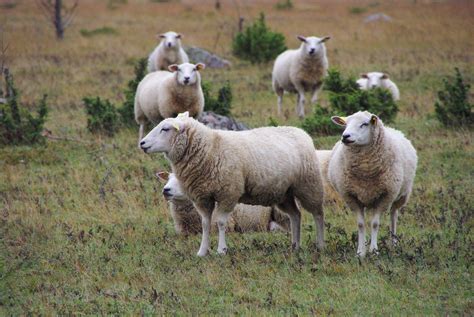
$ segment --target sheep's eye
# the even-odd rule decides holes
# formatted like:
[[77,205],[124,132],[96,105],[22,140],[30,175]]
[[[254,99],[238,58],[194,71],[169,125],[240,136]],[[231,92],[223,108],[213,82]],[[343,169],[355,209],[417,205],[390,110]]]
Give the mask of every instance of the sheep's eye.
[[365,126],[369,126],[368,125],[367,121],[366,123],[361,124],[360,127],[361,128]]
[[162,132],[165,131],[163,132],[169,131],[169,128],[162,128],[160,132]]

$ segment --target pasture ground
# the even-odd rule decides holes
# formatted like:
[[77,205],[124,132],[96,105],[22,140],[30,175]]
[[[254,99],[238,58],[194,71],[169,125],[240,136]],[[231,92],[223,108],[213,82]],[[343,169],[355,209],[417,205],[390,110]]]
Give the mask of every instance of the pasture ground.
[[[473,254],[473,130],[445,129],[433,117],[433,106],[442,76],[453,73],[454,66],[458,66],[468,82],[474,83],[473,51],[474,3],[469,1],[295,1],[293,10],[276,10],[273,1],[222,1],[222,9],[216,12],[211,1],[103,1],[81,0],[76,17],[61,43],[55,40],[53,31],[33,1],[5,1],[0,8],[4,40],[10,45],[6,58],[24,102],[31,104],[44,93],[49,94],[50,114],[46,127],[56,135],[73,141],[47,141],[46,146],[5,147],[0,150],[0,315],[165,314],[192,315],[225,314],[254,315],[472,315],[474,311]],[[327,45],[330,64],[351,75],[373,70],[386,70],[399,86],[401,93],[400,112],[393,126],[403,131],[418,149],[419,163],[412,199],[399,218],[400,245],[394,249],[387,246],[388,216],[383,216],[380,241],[381,253],[361,261],[356,256],[356,218],[340,203],[329,204],[326,209],[326,250],[320,254],[314,250],[314,221],[304,212],[301,252],[289,253],[290,237],[282,233],[228,234],[230,250],[227,256],[216,256],[216,234],[212,235],[213,253],[205,258],[195,257],[201,236],[183,238],[176,235],[154,172],[169,168],[161,155],[145,155],[136,148],[138,129],[123,130],[112,138],[93,135],[87,131],[82,97],[99,95],[119,103],[127,81],[133,77],[133,62],[149,53],[155,44],[154,34],[172,29],[183,33],[185,44],[203,47],[231,59],[233,66],[230,70],[203,70],[202,77],[216,84],[229,79],[234,93],[233,116],[253,127],[268,125],[271,116],[283,125],[299,125],[294,110],[295,97],[285,97],[285,117],[279,118],[276,113],[276,98],[271,89],[271,65],[254,65],[231,58],[231,41],[240,14],[249,22],[264,10],[269,27],[285,34],[288,47],[297,47],[296,34],[332,35]],[[381,12],[393,17],[393,22],[362,23],[366,15]],[[330,149],[338,137],[313,136],[317,148]],[[111,27],[117,32],[86,37],[79,31]],[[327,94],[321,94],[322,103],[327,104]]]

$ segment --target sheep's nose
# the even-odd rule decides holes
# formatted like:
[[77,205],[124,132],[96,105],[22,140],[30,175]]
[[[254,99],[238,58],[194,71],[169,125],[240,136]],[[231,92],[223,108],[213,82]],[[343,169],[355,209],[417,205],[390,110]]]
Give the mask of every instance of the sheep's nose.
[[169,41],[167,45],[169,46],[167,47],[169,47],[173,46],[172,45],[171,41],[170,43]]
[[342,138],[343,141],[348,139],[348,137],[349,139],[351,135],[349,134],[344,134],[343,133]]
[[145,141],[141,141],[140,144],[140,146],[143,146],[145,143]]
[[315,50],[316,49],[312,48],[310,50],[310,54],[314,54]]
[[168,188],[164,187],[166,188],[163,188],[163,192],[162,190],[163,195],[168,196],[170,196],[171,195],[170,190],[172,189]]

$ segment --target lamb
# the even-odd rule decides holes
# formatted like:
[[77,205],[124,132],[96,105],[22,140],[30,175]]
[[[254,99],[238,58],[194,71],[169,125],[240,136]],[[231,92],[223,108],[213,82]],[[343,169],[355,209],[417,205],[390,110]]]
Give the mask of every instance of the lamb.
[[357,254],[362,257],[366,255],[364,211],[369,211],[374,213],[371,223],[371,235],[370,252],[377,252],[377,236],[380,224],[380,214],[389,209],[391,213],[390,229],[392,237],[392,243],[396,243],[397,224],[398,212],[408,201],[412,190],[417,164],[417,156],[416,151],[409,140],[399,131],[385,126],[377,116],[365,111],[356,113],[346,118],[340,117],[331,117],[334,123],[345,127],[341,140],[334,146],[328,169],[329,181],[351,210],[357,214],[358,230],[358,243]]
[[187,55],[183,49],[181,45],[181,41],[182,35],[171,31],[160,35],[156,38],[161,40],[160,44],[155,48],[149,56],[148,61],[148,72],[152,72],[162,70],[167,70],[170,65],[188,63],[189,59]]
[[317,102],[317,95],[322,85],[323,79],[327,75],[328,63],[324,41],[325,42],[331,38],[328,36],[322,38],[297,36],[302,43],[299,49],[288,50],[279,55],[275,61],[272,73],[272,83],[273,89],[278,97],[278,114],[281,114],[282,102],[284,91],[286,91],[298,94],[297,103],[297,114],[300,118],[304,118],[305,92],[311,92],[312,96],[311,103]]
[[302,206],[312,214],[317,226],[316,244],[319,249],[324,248],[324,238],[323,189],[317,156],[311,137],[299,128],[289,127],[267,127],[244,131],[232,131],[212,130],[190,117],[187,112],[175,118],[168,118],[159,123],[139,144],[146,153],[163,152],[169,161],[176,176],[188,197],[192,200],[202,219],[202,240],[197,256],[204,256],[208,253],[211,218],[214,208],[217,214],[218,236],[218,253],[222,254],[226,253],[225,229],[228,215],[238,203],[266,206],[275,205],[289,216],[292,235],[292,248],[298,250],[300,243],[300,233],[301,213],[294,199],[298,199]]
[[365,90],[371,89],[377,87],[379,87],[387,89],[391,92],[393,100],[397,101],[400,99],[400,95],[399,90],[396,84],[391,80],[389,78],[388,74],[380,72],[368,72],[370,73],[361,74],[361,78],[357,79],[357,84],[359,85],[360,89]]
[[170,72],[166,71],[159,71],[151,73],[145,76],[138,86],[135,98],[134,110],[136,122],[140,125],[139,132],[139,142],[143,137],[145,124],[147,120],[157,123],[165,118],[173,117],[182,112],[188,111],[192,117],[197,117],[203,112],[204,104],[204,97],[201,85],[201,79],[199,71],[204,69],[205,65],[201,63],[195,64],[185,63],[180,65],[173,65],[169,66]]
[[[183,235],[196,234],[202,230],[201,225],[201,218],[199,214],[185,194],[179,182],[173,173],[161,172],[156,174],[159,180],[166,183],[163,189],[163,195],[169,203],[169,209],[174,222],[176,232]],[[237,204],[229,218],[228,225],[228,231],[242,232],[261,231],[276,231],[274,230],[288,231],[289,227],[289,220],[287,216],[283,214],[273,207],[254,206],[241,204]],[[212,221],[213,230],[217,225],[217,219],[213,216]]]

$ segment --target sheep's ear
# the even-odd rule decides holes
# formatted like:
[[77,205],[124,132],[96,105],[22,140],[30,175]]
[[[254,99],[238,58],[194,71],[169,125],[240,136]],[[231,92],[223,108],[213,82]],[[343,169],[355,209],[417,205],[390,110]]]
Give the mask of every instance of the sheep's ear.
[[330,36],[327,36],[323,37],[320,41],[320,43],[324,43],[325,42],[331,38]]
[[332,122],[336,124],[337,125],[341,126],[345,126],[346,124],[346,119],[347,119],[346,117],[332,116],[331,118]]
[[298,35],[297,38],[301,41],[306,43],[306,38],[304,36]]
[[383,76],[382,74],[381,79],[388,79],[389,77],[389,75],[385,73],[383,73]]
[[160,39],[161,37],[161,39],[166,37],[165,34],[157,34],[157,39]]
[[377,125],[378,120],[379,120],[377,116],[376,115],[372,115],[370,121],[371,124],[373,125]]
[[156,176],[159,180],[159,181],[163,182],[167,182],[169,178],[169,173],[164,171],[160,172],[158,172],[155,174]]
[[196,70],[200,71],[201,70],[205,69],[205,64],[201,63],[197,63],[199,64],[196,64]]
[[361,76],[359,77],[366,79],[368,79],[368,77],[367,73],[363,73],[359,75]]
[[179,113],[177,116],[177,118],[188,118],[189,116],[189,111],[187,111],[183,113]]
[[168,70],[172,72],[176,72],[179,68],[180,67],[176,64],[173,64],[168,66]]
[[182,38],[182,34],[177,34],[176,37],[176,39],[181,39]]

